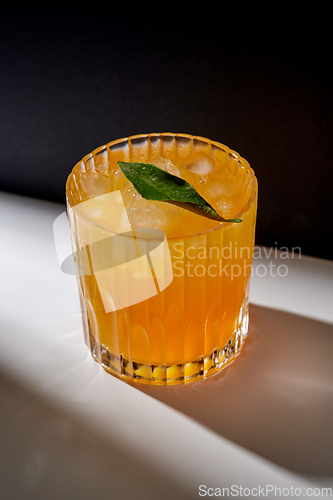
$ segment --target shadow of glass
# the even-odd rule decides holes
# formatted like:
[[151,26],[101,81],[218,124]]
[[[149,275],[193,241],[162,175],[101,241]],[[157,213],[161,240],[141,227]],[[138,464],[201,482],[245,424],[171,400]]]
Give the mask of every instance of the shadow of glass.
[[226,370],[210,378],[184,386],[164,387],[136,386],[142,391],[183,413],[224,437],[268,460],[291,471],[308,477],[333,478],[333,435],[332,431],[333,411],[333,326],[293,314],[251,304],[250,311],[250,329],[248,338],[241,354]]
[[123,447],[113,440],[113,436],[100,432],[96,425],[87,425],[66,410],[49,402],[0,373],[0,477],[1,499],[49,500],[70,499],[90,500],[96,497],[100,500],[119,499],[130,499],[147,500],[147,491],[151,497],[166,500],[173,498],[191,498],[182,485],[169,478],[166,472],[157,468],[153,469],[125,443]]

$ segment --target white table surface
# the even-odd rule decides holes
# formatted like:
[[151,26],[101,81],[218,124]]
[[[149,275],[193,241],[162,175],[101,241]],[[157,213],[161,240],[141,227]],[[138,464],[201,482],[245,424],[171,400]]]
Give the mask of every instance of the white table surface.
[[[323,488],[333,488],[333,262],[289,253],[289,260],[260,246],[254,264],[250,295],[250,331],[243,352],[229,368],[212,378],[181,387],[133,387],[107,374],[91,357],[83,339],[76,278],[60,272],[53,240],[53,220],[64,211],[65,206],[0,192],[0,473],[0,498],[20,500],[87,499],[200,499],[199,488],[230,488],[230,496],[259,496],[294,498],[294,493],[319,498],[328,498]],[[279,265],[288,266],[279,268],[281,276],[271,276]]]

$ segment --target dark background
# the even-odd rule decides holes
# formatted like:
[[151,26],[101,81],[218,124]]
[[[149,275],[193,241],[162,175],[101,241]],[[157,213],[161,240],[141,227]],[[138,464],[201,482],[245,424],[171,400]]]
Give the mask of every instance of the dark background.
[[98,146],[118,138],[138,133],[157,132],[182,132],[204,136],[225,144],[246,158],[254,169],[259,180],[259,198],[256,243],[269,246],[301,247],[302,254],[333,259],[331,210],[332,190],[332,131],[331,54],[330,29],[324,23],[331,16],[323,11],[319,20],[310,12],[308,19],[283,11],[280,19],[272,8],[269,15],[263,11],[256,22],[245,15],[241,23],[237,11],[231,15],[225,11],[189,8],[181,15],[178,5],[156,4],[156,15],[149,17],[143,6],[140,13],[133,13],[125,3],[122,9],[31,7],[2,8],[0,20],[0,133],[1,143],[0,190],[65,203],[65,180],[76,162]]

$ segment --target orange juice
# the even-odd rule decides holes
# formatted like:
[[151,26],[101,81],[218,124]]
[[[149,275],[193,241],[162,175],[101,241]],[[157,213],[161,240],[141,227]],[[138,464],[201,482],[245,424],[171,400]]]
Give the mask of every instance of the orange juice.
[[[110,373],[126,380],[142,383],[164,385],[181,384],[204,378],[218,372],[230,363],[240,351],[248,331],[248,298],[254,242],[257,201],[257,181],[251,166],[236,153],[222,144],[203,138],[182,134],[162,133],[138,135],[112,142],[95,150],[75,166],[67,181],[66,189],[68,212],[73,243],[77,250],[78,281],[86,340],[94,357]],[[114,208],[98,203],[111,193],[120,193],[126,212],[126,220],[135,238],[141,228],[155,228],[164,234],[170,260],[171,277],[162,290],[159,285],[160,269],[166,267],[165,261],[159,261],[158,252],[151,268],[145,266],[152,275],[149,282],[156,284],[156,292],[145,292],[147,283],[140,278],[141,260],[132,258],[133,277],[129,278],[129,263],[113,289],[112,309],[105,305],[105,282],[98,274],[86,235],[90,238],[96,228],[106,236],[110,233],[108,222],[119,224],[118,236],[125,235],[122,216],[114,212]],[[118,161],[151,163],[189,182],[208,203],[225,219],[242,219],[241,223],[216,221],[162,201],[151,201],[143,199],[124,175],[118,165]],[[126,304],[126,298],[136,286],[138,290],[138,301]],[[119,307],[114,306],[117,293],[125,298]],[[126,257],[119,255],[124,247],[119,245],[117,258]],[[78,210],[86,202],[87,212]],[[80,272],[85,265],[89,272]]]

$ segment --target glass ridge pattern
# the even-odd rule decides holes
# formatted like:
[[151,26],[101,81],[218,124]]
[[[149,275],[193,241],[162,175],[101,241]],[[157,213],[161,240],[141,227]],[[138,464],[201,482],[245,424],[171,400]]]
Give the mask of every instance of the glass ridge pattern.
[[187,383],[193,381],[202,379],[217,373],[234,361],[241,350],[248,333],[248,327],[249,315],[247,303],[242,306],[242,321],[235,333],[221,350],[215,349],[209,356],[187,363],[182,363],[175,365],[162,365],[156,364],[146,365],[134,361],[132,362],[121,355],[120,359],[115,357],[104,344],[100,344],[93,336],[90,331],[86,331],[89,339],[89,343],[93,357],[108,372],[115,376],[129,381],[133,380],[140,383],[150,385],[174,385]]

